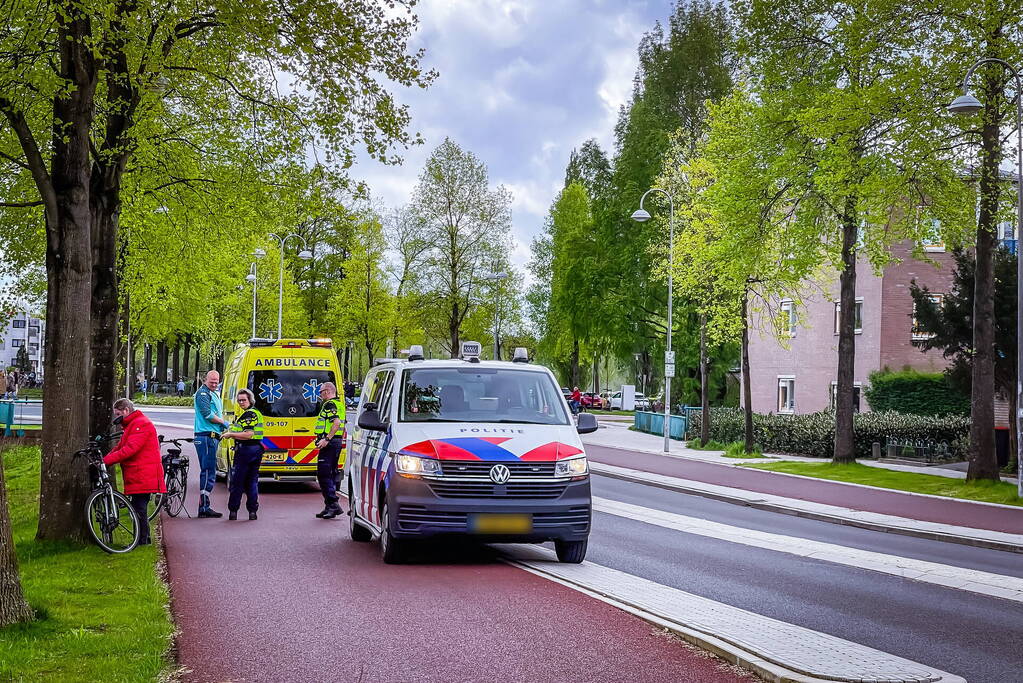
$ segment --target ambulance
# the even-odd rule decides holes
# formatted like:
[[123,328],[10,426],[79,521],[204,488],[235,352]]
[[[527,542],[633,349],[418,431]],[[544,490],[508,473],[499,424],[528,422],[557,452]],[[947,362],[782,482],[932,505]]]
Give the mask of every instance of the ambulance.
[[[288,481],[315,479],[317,453],[314,430],[317,415],[320,409],[319,388],[324,382],[333,382],[340,389],[343,383],[337,356],[330,339],[252,339],[237,346],[227,359],[222,384],[223,405],[227,421],[233,421],[239,410],[235,400],[239,388],[247,387],[255,394],[256,407],[264,417],[264,452],[259,477]],[[217,455],[217,470],[226,480],[230,475],[232,456],[231,440],[221,442]],[[342,450],[339,469],[343,467],[346,452]]]
[[459,360],[424,360],[421,347],[411,346],[407,360],[389,359],[372,368],[365,380],[350,444],[346,482],[350,505],[349,522],[351,539],[365,543],[378,537],[384,562],[399,563],[407,560],[410,543],[448,536],[472,537],[484,542],[553,542],[560,562],[579,563],[585,558],[591,522],[591,498],[588,466],[580,434],[597,431],[596,417],[585,413],[574,420],[551,371],[528,361],[525,349],[516,349],[512,362],[480,360],[480,343],[464,342]]

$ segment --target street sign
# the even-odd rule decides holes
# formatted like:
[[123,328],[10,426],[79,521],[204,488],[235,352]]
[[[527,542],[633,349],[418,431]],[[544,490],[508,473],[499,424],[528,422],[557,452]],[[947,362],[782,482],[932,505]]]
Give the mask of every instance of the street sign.
[[675,361],[675,351],[666,351],[665,356],[665,363],[668,365],[674,365]]
[[675,378],[675,367],[674,363],[669,363],[665,365],[665,378]]

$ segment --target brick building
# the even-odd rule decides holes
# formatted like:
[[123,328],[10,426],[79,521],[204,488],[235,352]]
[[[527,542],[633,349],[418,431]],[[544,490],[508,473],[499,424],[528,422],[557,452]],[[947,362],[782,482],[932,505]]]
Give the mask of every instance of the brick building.
[[[782,298],[774,304],[787,326],[778,337],[771,315],[765,314],[752,321],[750,333],[750,362],[753,411],[759,413],[811,413],[832,407],[837,375],[839,285],[837,272],[831,281],[809,283],[800,304]],[[914,342],[926,337],[926,332],[916,328],[910,286],[913,280],[939,297],[950,289],[954,272],[954,259],[940,242],[924,246],[928,261],[912,258],[912,242],[906,241],[892,246],[892,254],[901,261],[890,265],[878,277],[865,259],[858,261],[856,291],[857,318],[854,374],[856,406],[860,410],[870,410],[860,391],[869,384],[869,373],[886,367],[896,371],[907,367],[926,372],[941,372],[947,364],[940,351],[923,352]],[[999,237],[1007,248],[1015,249],[1011,224],[999,226]]]

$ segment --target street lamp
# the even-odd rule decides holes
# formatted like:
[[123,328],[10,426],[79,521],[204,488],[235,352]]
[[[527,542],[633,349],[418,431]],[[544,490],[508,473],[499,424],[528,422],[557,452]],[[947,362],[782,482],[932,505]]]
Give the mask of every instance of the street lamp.
[[252,331],[251,338],[255,339],[256,335],[257,297],[257,284],[256,263],[253,261],[250,265],[250,270],[248,275],[246,275],[245,280],[252,284]]
[[667,327],[667,345],[665,359],[664,423],[663,428],[664,442],[663,449],[666,454],[670,450],[671,384],[671,379],[674,375],[674,357],[672,346],[673,261],[674,209],[672,197],[668,192],[660,188],[650,188],[641,197],[639,208],[631,216],[633,220],[642,223],[651,219],[651,214],[643,209],[644,200],[651,192],[659,192],[665,195],[669,202],[669,243],[668,276]]
[[[293,237],[301,241],[303,248],[298,254],[299,259],[308,260],[312,259],[312,254],[303,238],[296,233],[290,233],[282,237],[272,233],[268,236],[275,238],[280,246],[279,296],[277,339],[281,339],[282,335],[283,301],[284,252],[287,241]],[[256,256],[260,258],[260,253],[265,256],[265,252],[262,249],[257,249]]]
[[1023,99],[1023,83],[1018,70],[1006,61],[995,58],[984,58],[977,61],[968,71],[963,80],[962,88],[963,94],[955,99],[947,108],[949,112],[961,115],[975,114],[983,109],[983,104],[968,92],[970,79],[978,67],[990,63],[996,63],[1005,67],[1015,80],[1017,86],[1016,109],[1016,130],[1018,138],[1017,155],[1017,212],[1016,235],[1017,279],[1017,363],[1016,398],[1017,413],[1012,417],[1015,422],[1017,437],[1017,496],[1023,498],[1023,441],[1021,432],[1023,411],[1023,383],[1021,375],[1023,371],[1023,256],[1021,248],[1020,232],[1023,228]]
[[508,276],[506,272],[493,272],[482,277],[483,280],[493,283],[495,289],[494,302],[494,360],[499,360],[499,351],[498,328],[499,323],[498,314],[498,298],[496,294],[497,283]]

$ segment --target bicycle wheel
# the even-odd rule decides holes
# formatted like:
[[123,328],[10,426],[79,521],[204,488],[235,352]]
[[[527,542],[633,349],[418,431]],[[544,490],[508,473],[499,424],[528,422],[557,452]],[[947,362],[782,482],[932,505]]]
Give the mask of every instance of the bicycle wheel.
[[102,489],[92,492],[86,502],[86,512],[90,532],[97,543],[106,552],[116,554],[129,552],[136,547],[140,538],[141,529],[135,512],[126,496],[118,492]]
[[151,495],[149,503],[147,507],[147,512],[148,520],[151,521],[156,517],[157,517],[163,505],[163,501],[165,494],[161,493],[155,493]]
[[187,476],[184,470],[178,469],[167,478],[167,493],[165,497],[165,505],[168,515],[172,517],[176,517],[184,507],[187,488]]

